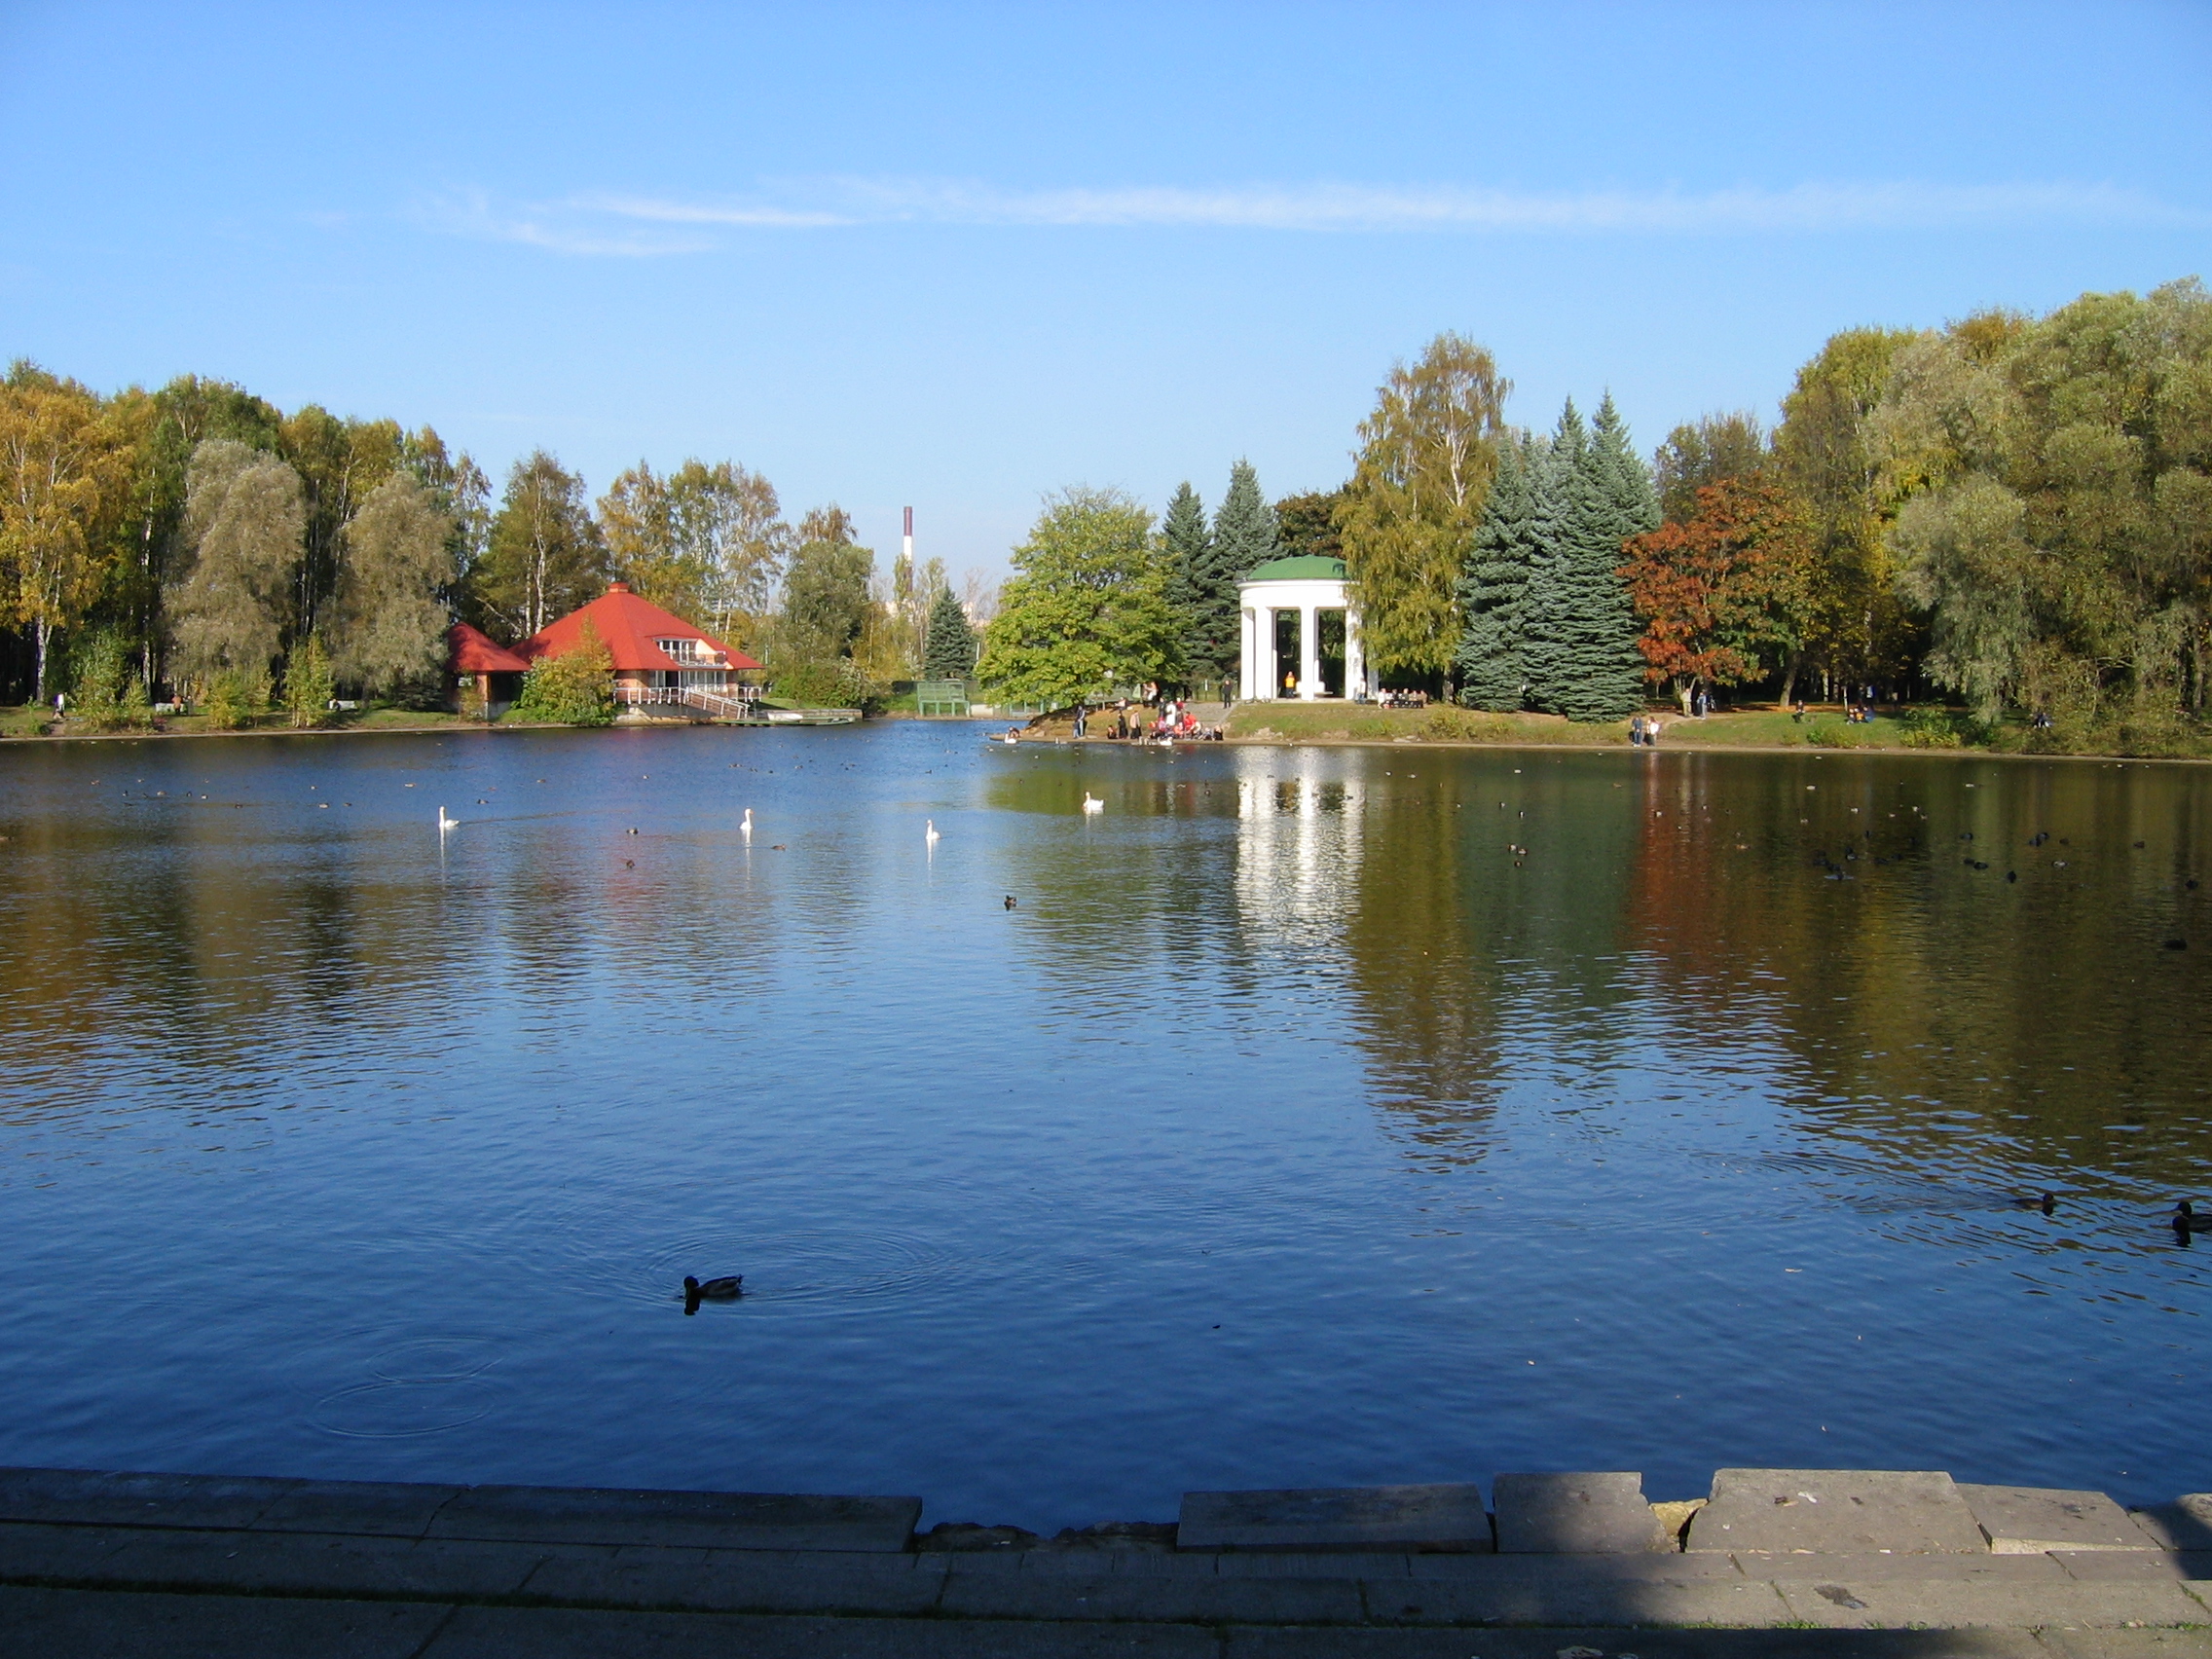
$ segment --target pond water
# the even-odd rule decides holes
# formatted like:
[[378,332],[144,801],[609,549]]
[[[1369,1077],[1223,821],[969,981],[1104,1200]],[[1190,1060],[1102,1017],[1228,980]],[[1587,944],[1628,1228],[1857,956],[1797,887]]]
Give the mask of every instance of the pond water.
[[[1207,747],[1171,754],[986,745],[974,725],[903,722],[819,732],[694,729],[0,747],[0,1462],[387,1478],[923,1493],[927,1516],[1043,1527],[1172,1517],[1182,1490],[1471,1479],[1509,1469],[1642,1469],[1653,1497],[1697,1494],[1716,1465],[1936,1467],[1972,1480],[2102,1488],[2134,1501],[2212,1487],[2204,1405],[2212,1237],[2180,1249],[2162,1214],[2211,1183],[2212,769],[1944,757]],[[743,1300],[683,1312],[683,1273],[746,1275]]]

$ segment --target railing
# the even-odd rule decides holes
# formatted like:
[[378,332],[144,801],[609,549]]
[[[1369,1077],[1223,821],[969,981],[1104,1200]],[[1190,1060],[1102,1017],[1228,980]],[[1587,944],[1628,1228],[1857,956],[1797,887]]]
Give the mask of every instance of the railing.
[[740,687],[734,692],[724,692],[697,686],[640,686],[617,683],[613,691],[615,701],[624,706],[687,706],[721,718],[736,719],[755,719],[754,703],[759,694],[756,687]]

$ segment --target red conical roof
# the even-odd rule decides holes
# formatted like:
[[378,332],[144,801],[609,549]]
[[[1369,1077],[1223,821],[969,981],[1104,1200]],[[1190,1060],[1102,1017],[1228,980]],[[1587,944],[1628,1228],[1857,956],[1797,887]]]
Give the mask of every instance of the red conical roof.
[[498,645],[478,629],[465,623],[456,623],[447,632],[449,674],[524,673],[532,665],[524,657]]
[[[520,656],[532,659],[565,654],[578,645],[587,620],[610,653],[616,672],[671,671],[685,668],[723,666],[733,669],[759,669],[762,665],[746,654],[722,644],[686,621],[635,594],[626,582],[614,581],[604,596],[554,622],[515,647]],[[655,642],[664,639],[700,641],[704,661],[681,662],[661,650]]]

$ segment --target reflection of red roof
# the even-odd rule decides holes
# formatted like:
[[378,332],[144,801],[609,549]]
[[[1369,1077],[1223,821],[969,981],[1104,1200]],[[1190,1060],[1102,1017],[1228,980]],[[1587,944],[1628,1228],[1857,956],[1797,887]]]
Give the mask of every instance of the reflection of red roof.
[[456,674],[498,673],[519,673],[527,671],[531,665],[524,657],[498,645],[478,629],[465,623],[456,623],[447,632],[449,651],[448,672]]
[[[515,648],[525,658],[564,655],[579,644],[583,626],[588,620],[611,654],[614,671],[623,672],[723,666],[733,669],[758,669],[762,664],[716,640],[672,613],[634,594],[626,583],[617,581],[600,598],[554,622]],[[699,641],[703,649],[699,660],[682,663],[662,651],[654,642],[664,639]]]

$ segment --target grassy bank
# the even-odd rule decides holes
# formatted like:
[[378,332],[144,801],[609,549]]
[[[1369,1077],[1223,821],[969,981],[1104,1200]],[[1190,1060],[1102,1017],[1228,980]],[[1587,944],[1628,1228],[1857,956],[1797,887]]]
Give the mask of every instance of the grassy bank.
[[[2212,759],[2212,733],[2199,724],[2165,724],[2132,731],[2124,722],[2081,733],[2034,730],[2019,721],[1982,727],[1956,710],[1912,708],[1862,724],[1849,723],[1840,707],[1809,709],[1801,720],[1783,709],[1769,707],[1717,712],[1703,719],[1689,719],[1661,710],[1663,749],[1722,750],[1869,750],[2027,755],[2037,754]],[[1228,735],[1234,741],[1307,743],[1385,742],[1522,746],[1626,747],[1629,722],[1581,723],[1540,714],[1494,714],[1456,708],[1382,709],[1353,704],[1276,702],[1241,705],[1230,717]]]
[[292,727],[287,714],[275,713],[252,719],[234,728],[217,727],[203,715],[165,715],[156,718],[152,728],[101,730],[79,719],[56,719],[51,711],[32,706],[0,707],[0,738],[65,739],[95,737],[170,737],[305,733],[335,733],[356,731],[438,731],[463,727],[481,727],[482,722],[445,712],[384,708],[331,714],[322,724],[305,729]]

